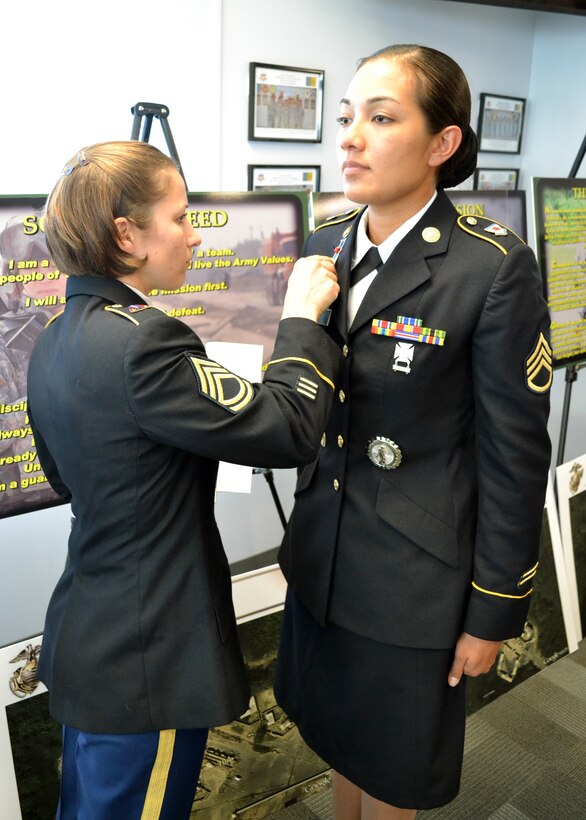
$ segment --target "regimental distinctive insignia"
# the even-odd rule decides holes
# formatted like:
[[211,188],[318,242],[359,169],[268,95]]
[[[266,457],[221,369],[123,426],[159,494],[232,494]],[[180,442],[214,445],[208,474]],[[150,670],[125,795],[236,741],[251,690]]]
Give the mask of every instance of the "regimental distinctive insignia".
[[519,241],[525,244],[523,239],[517,235],[514,231],[509,228],[486,217],[475,217],[460,215],[457,220],[458,227],[470,235],[483,240],[491,244],[497,248],[506,256],[510,249]]
[[398,445],[393,441],[388,438],[381,436],[377,436],[369,441],[367,448],[367,454],[370,460],[375,466],[385,470],[395,469],[401,464],[402,458],[402,453]]
[[314,233],[324,228],[330,227],[334,225],[342,223],[352,219],[360,212],[361,208],[357,208],[335,216],[329,217],[326,221],[315,227]]
[[245,408],[254,399],[254,389],[251,383],[233,373],[214,361],[199,358],[186,354],[194,370],[198,383],[199,393],[234,414]]
[[147,310],[158,310],[166,315],[166,312],[162,309],[152,305],[142,304],[136,304],[128,306],[124,306],[120,304],[104,305],[104,311],[118,315],[132,322],[137,326],[140,324],[139,320],[135,318],[131,314],[143,312]]
[[415,350],[414,345],[402,342],[397,342],[394,352],[394,358],[393,371],[400,371],[409,374],[411,371],[411,365]]
[[544,334],[541,332],[532,352],[526,360],[525,364],[526,368],[526,383],[528,388],[534,392],[539,393],[545,393],[550,388],[553,377],[553,357],[552,350]]
[[382,335],[405,339],[415,342],[443,346],[445,342],[446,332],[442,330],[423,327],[423,320],[412,317],[408,317],[399,315],[396,322],[391,322],[386,320],[376,319],[372,320],[371,333],[378,335]]
[[422,232],[422,236],[423,240],[429,243],[436,243],[441,237],[441,233],[439,229],[435,227],[426,227]]
[[296,383],[296,390],[302,395],[314,401],[317,395],[319,387],[318,383],[310,380],[303,376],[299,376]]
[[496,223],[492,223],[492,224],[484,228],[485,232],[491,233],[496,236],[508,236],[508,230],[503,226]]

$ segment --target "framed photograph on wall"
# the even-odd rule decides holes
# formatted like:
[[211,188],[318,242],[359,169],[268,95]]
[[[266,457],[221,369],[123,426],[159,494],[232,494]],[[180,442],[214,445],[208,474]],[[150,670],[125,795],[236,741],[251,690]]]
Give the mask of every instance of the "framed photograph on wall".
[[324,70],[300,68],[258,63],[250,63],[249,90],[249,140],[315,142],[321,142],[323,102]]
[[485,93],[481,93],[480,98],[478,129],[479,151],[484,152],[509,153],[520,153],[526,99]]
[[311,166],[297,165],[248,165],[248,191],[305,191],[313,193],[319,191],[321,167],[316,165]]
[[486,190],[509,191],[516,190],[518,186],[518,179],[519,173],[518,169],[488,168],[476,168],[474,175],[474,184],[473,186],[475,190]]

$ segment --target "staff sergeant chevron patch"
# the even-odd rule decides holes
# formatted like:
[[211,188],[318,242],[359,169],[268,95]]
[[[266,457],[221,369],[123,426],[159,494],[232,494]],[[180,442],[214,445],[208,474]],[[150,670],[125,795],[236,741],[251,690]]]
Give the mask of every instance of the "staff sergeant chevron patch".
[[245,408],[254,399],[254,389],[251,383],[228,370],[221,365],[213,361],[192,356],[186,352],[186,356],[190,362],[197,378],[199,394],[221,406],[230,412],[235,414]]
[[528,388],[534,392],[539,393],[544,393],[550,388],[553,376],[553,357],[552,350],[548,342],[543,333],[540,333],[539,337],[531,353],[525,362],[526,368],[526,383]]

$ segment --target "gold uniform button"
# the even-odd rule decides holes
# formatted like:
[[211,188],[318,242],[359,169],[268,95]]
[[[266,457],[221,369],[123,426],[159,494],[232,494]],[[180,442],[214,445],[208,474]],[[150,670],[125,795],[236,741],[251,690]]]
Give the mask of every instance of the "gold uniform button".
[[324,447],[326,446],[326,434],[325,432],[322,436],[321,441],[321,446]]
[[339,401],[342,403],[344,403],[346,398],[346,395],[344,391],[340,389],[339,394]]
[[343,448],[344,446],[344,439],[342,435],[339,435],[337,441],[339,448]]
[[333,484],[334,489],[335,491],[339,491],[340,487],[340,482],[337,480],[339,479],[334,479]]
[[349,356],[350,350],[347,344],[344,344],[342,348],[342,350],[343,356],[347,358]]

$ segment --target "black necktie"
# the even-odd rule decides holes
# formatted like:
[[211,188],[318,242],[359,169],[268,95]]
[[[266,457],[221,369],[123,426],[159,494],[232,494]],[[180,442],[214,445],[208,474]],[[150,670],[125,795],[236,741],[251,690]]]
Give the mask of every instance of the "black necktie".
[[350,285],[351,287],[358,283],[363,278],[377,269],[383,264],[377,247],[372,246],[359,263],[351,270],[350,279]]

